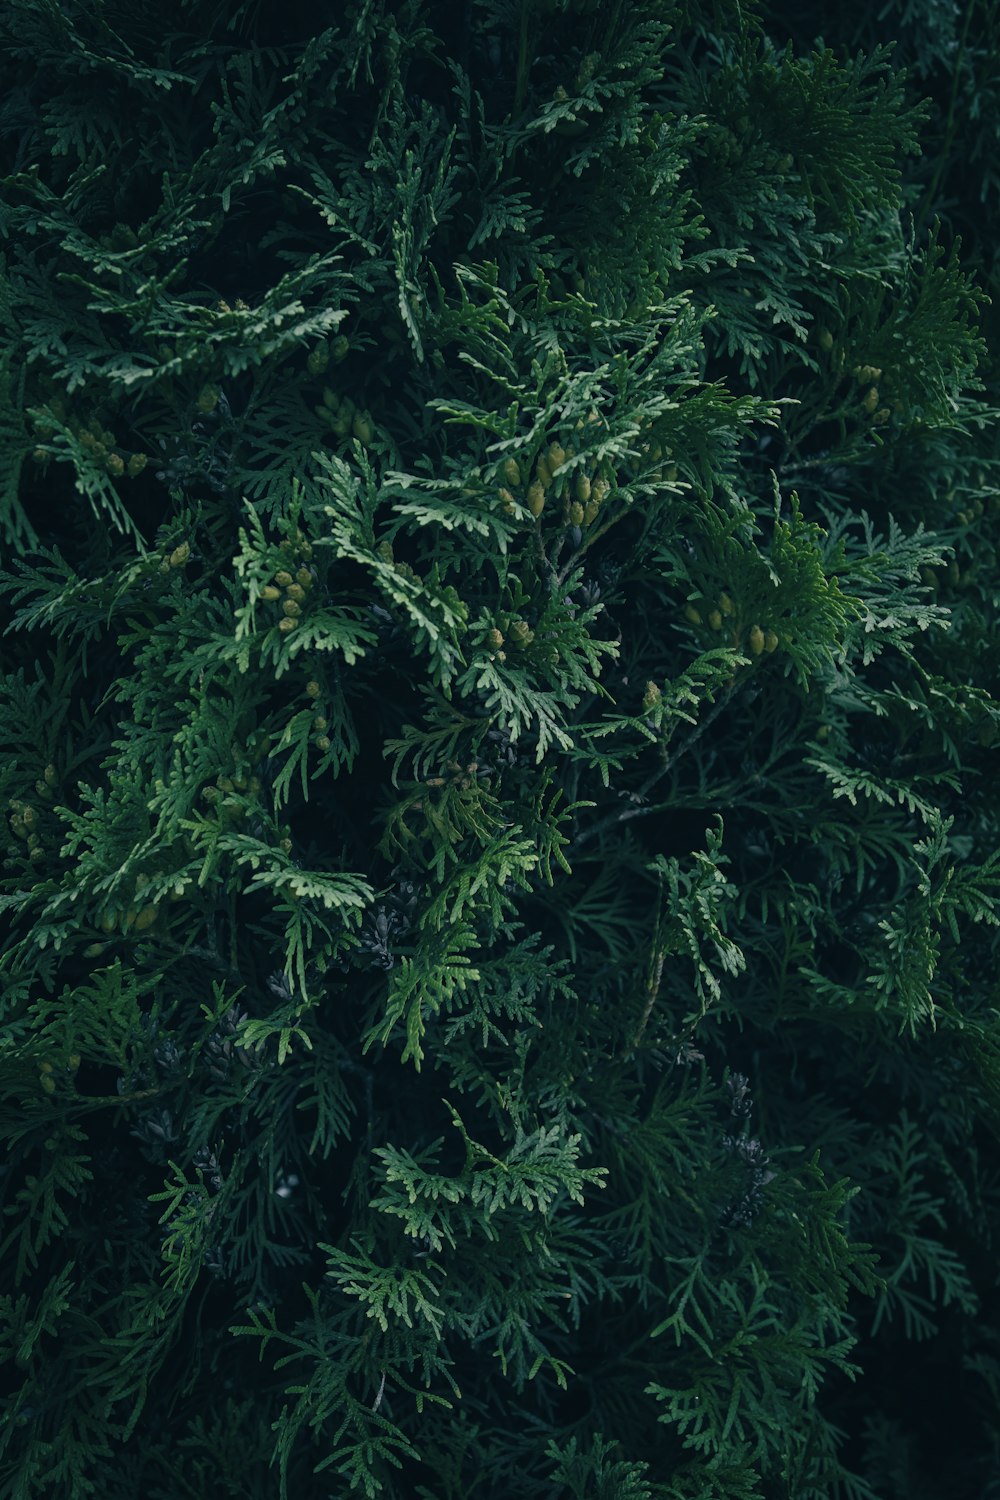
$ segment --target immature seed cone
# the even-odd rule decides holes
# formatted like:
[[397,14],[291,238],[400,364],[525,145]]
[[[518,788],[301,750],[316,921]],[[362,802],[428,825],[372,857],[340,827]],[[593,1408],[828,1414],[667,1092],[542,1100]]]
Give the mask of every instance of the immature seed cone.
[[278,627],[281,632],[286,634],[296,628],[297,621],[288,617],[284,617],[279,620]]
[[134,453],[130,458],[127,467],[128,475],[133,478],[138,476],[146,468],[149,459],[145,453]]
[[285,588],[293,582],[292,575],[286,570],[281,570],[275,574],[275,582],[280,588]]
[[261,592],[261,597],[268,601],[277,601],[281,596],[280,590],[272,585],[266,585]]
[[185,541],[172,551],[168,560],[170,567],[175,568],[181,567],[187,562],[190,555],[190,545]]
[[295,574],[297,584],[307,590],[312,584],[314,580],[312,574],[308,568],[304,567],[300,567]]
[[768,653],[772,653],[777,647],[779,643],[779,637],[773,630],[769,629],[765,632],[764,639],[764,645],[765,649]]
[[521,484],[521,473],[517,461],[512,458],[509,458],[504,462],[502,472],[507,485],[515,488]]
[[585,517],[585,507],[578,502],[574,501],[569,508],[569,519],[572,525],[579,527],[583,525]]
[[306,685],[306,693],[310,698],[315,699],[319,697],[321,693],[321,687],[318,681],[314,680],[310,680]]
[[684,616],[691,624],[697,626],[702,624],[702,617],[698,609],[694,606],[689,604],[684,611]]
[[752,628],[749,634],[749,644],[754,655],[759,656],[764,649],[765,643],[765,638],[764,633],[759,626],[755,624]]
[[373,441],[375,428],[368,412],[356,412],[353,418],[352,425],[353,434],[365,447]]
[[721,610],[715,609],[708,614],[708,622],[711,628],[716,631],[721,630],[723,621]]
[[589,476],[581,470],[578,470],[574,482],[574,494],[576,501],[585,507],[591,499],[591,481]]
[[532,516],[537,519],[541,516],[545,503],[545,492],[542,484],[536,480],[529,488],[527,494],[527,503]]
[[644,711],[650,712],[662,698],[662,691],[656,683],[649,681],[646,686],[642,704]]

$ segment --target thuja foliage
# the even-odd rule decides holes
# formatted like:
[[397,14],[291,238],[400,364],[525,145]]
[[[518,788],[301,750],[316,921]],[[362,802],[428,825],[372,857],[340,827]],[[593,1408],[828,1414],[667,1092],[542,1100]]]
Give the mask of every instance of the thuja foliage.
[[1000,1494],[998,831],[997,311],[996,10],[918,0],[813,7],[685,0],[358,0],[336,7],[198,0],[8,0],[0,15],[2,686],[2,1164],[0,1493],[5,1497],[385,1496],[385,1500],[915,1500]]

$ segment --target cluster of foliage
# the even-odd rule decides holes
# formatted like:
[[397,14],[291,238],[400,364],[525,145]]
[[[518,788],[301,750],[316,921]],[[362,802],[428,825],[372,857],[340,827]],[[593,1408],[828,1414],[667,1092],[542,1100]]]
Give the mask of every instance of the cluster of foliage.
[[983,0],[784,5],[754,0],[356,0],[328,9],[264,0],[8,0],[0,15],[0,539],[2,543],[0,1096],[0,1496],[114,1500],[359,1495],[401,1500],[969,1500],[1000,1494],[998,802],[997,446],[1000,199],[997,11]]

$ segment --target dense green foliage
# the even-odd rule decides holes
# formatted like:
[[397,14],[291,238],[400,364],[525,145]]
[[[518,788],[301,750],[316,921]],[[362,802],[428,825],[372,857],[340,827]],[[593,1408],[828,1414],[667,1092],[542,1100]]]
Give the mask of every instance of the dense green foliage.
[[996,7],[928,0],[795,6],[686,0],[357,0],[327,9],[263,0],[8,0],[0,13],[0,449],[2,838],[0,1348],[0,1497],[110,1500],[359,1495],[404,1500],[977,1500],[1000,1494],[998,847],[997,447],[1000,190]]

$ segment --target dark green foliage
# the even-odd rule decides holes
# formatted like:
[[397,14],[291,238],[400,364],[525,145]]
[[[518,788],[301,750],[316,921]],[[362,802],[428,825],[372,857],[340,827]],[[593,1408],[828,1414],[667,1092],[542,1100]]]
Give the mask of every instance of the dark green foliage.
[[0,295],[2,951],[1,1497],[364,1496],[394,1500],[977,1500],[1000,1491],[998,848],[997,292],[996,17],[989,5],[793,6],[676,0],[354,0],[327,13],[296,4],[10,0],[0,16]]

